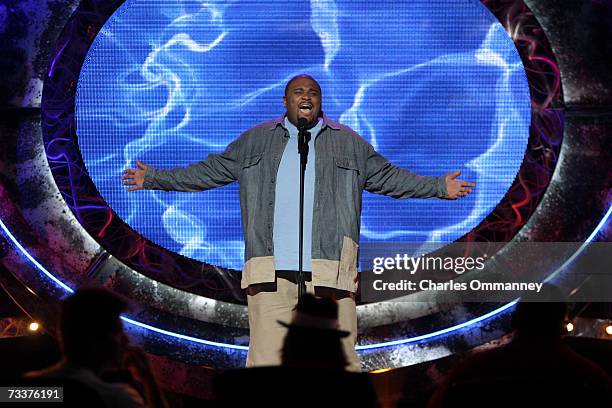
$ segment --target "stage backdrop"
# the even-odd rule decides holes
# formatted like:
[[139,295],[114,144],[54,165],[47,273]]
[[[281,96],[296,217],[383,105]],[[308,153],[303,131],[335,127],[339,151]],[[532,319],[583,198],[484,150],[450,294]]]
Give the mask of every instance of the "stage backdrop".
[[387,241],[452,242],[480,223],[500,201],[512,183],[521,164],[529,137],[530,97],[525,71],[515,45],[498,20],[477,0],[354,1],[272,1],[210,2],[155,0],[128,0],[109,18],[89,50],[79,78],[76,100],[76,119],[79,144],[87,170],[102,196],[122,219],[146,238],[175,252],[220,267],[242,269],[243,247],[237,183],[203,193],[149,192],[126,193],[120,182],[120,173],[138,159],[157,168],[184,166],[221,150],[247,128],[283,114],[282,98],[285,82],[296,73],[310,73],[320,82],[323,90],[323,109],[327,115],[353,128],[393,163],[424,175],[437,175],[462,169],[464,178],[479,184],[473,195],[454,203],[440,200],[395,200],[366,193],[362,218],[362,243]]

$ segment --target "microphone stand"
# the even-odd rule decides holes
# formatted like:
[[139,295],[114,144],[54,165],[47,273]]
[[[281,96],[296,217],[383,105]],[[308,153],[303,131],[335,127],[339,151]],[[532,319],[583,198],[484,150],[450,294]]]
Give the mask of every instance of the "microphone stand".
[[298,121],[298,150],[300,157],[300,197],[299,220],[299,267],[297,280],[298,288],[298,303],[306,292],[303,268],[303,254],[304,200],[304,183],[309,147],[308,143],[311,137],[310,133],[306,130],[307,122],[306,118],[300,118]]

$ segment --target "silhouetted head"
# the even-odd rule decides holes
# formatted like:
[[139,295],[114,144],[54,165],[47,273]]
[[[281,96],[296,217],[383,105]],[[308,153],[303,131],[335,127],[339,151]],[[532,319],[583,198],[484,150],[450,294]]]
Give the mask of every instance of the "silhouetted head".
[[559,290],[555,286],[548,284],[544,284],[540,292],[541,293],[527,292],[522,296],[520,301],[517,305],[512,318],[512,325],[518,334],[534,337],[559,338],[562,332],[568,309],[565,298]]
[[289,328],[283,344],[282,355],[282,365],[305,366],[344,369],[348,364],[343,348],[341,339],[351,333],[339,329],[337,317],[338,313],[338,307],[335,300],[328,298],[317,298],[313,295],[306,293],[296,307],[291,324],[279,323]]
[[293,125],[297,126],[299,118],[305,118],[308,124],[307,127],[314,126],[321,115],[322,109],[322,94],[320,84],[312,77],[305,74],[300,74],[290,79],[285,88],[285,93],[283,97],[283,103],[286,109],[286,113],[289,120]]
[[62,301],[59,327],[61,344],[63,352],[68,361],[91,368],[95,370],[116,364],[120,359],[127,341],[120,318],[120,314],[128,309],[128,304],[126,300],[114,293],[102,288],[82,288]]

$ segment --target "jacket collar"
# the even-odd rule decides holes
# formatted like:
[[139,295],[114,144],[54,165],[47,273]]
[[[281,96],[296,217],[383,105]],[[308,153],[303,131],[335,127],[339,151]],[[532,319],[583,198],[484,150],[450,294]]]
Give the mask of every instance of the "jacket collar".
[[[332,120],[324,114],[322,114],[323,121],[321,129],[322,130],[327,126],[335,130],[340,130],[340,125],[336,122]],[[284,119],[286,115],[284,113],[283,115],[273,120],[270,129],[273,130],[278,126],[280,126],[284,128]]]

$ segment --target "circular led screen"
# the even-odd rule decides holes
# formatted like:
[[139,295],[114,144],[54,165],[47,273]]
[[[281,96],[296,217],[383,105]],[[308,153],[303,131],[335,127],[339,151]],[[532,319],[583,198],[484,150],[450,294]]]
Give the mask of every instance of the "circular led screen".
[[121,171],[140,160],[157,168],[171,168],[202,160],[210,153],[220,152],[245,129],[283,114],[282,96],[287,79],[298,73],[308,73],[321,82],[325,114],[355,129],[391,162],[423,175],[438,175],[462,169],[461,178],[477,182],[477,191],[464,200],[399,200],[368,194],[364,197],[361,237],[363,243],[375,241],[452,242],[480,223],[502,199],[514,179],[521,164],[529,136],[530,98],[526,74],[515,45],[497,19],[477,0],[345,1],[240,1],[218,2],[161,0],[128,0],[108,19],[91,46],[80,74],[76,98],[76,119],[79,144],[89,175],[106,201],[125,222],[148,239],[172,251],[210,264],[238,270],[243,266],[243,246],[237,183],[201,193],[142,191],[127,193],[120,180]]

